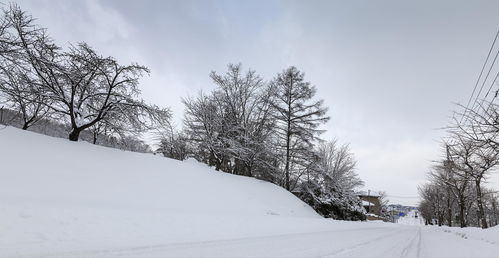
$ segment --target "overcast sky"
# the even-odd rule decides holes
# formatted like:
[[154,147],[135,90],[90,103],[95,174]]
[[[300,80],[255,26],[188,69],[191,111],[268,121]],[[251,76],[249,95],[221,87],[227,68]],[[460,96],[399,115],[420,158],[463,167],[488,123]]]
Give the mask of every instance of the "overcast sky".
[[[195,94],[200,90],[208,91],[214,87],[208,76],[211,70],[223,72],[228,63],[242,63],[244,68],[254,69],[268,80],[291,64],[305,72],[307,80],[318,88],[318,98],[323,98],[330,109],[331,121],[326,125],[324,138],[337,138],[344,143],[349,143],[358,160],[358,172],[366,184],[366,189],[387,191],[390,201],[416,205],[417,192],[417,185],[424,181],[426,172],[432,161],[439,157],[439,141],[444,132],[437,129],[446,125],[457,102],[465,103],[471,94],[474,84],[499,24],[499,1],[401,1],[228,1],[96,1],[19,1],[22,8],[30,12],[60,45],[85,41],[102,54],[114,56],[124,63],[135,61],[149,67],[153,73],[142,81],[143,97],[150,102],[172,108],[176,122],[180,123],[183,113],[182,97]],[[495,176],[489,183],[499,190],[499,179]]]

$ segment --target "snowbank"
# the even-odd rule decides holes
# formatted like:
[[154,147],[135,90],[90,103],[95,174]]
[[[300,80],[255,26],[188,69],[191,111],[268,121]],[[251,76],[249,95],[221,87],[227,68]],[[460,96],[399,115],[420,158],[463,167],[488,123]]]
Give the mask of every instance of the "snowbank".
[[493,228],[484,229],[473,227],[462,228],[442,226],[441,230],[445,232],[457,235],[465,239],[471,239],[483,241],[492,244],[499,245],[499,226],[491,227]]
[[[499,226],[492,227],[494,228],[483,229],[475,227],[470,227],[464,228],[443,226],[439,227],[435,225],[429,225],[425,227],[435,230],[443,231],[452,235],[460,237],[464,239],[477,240],[485,242],[491,244],[499,245]],[[420,216],[415,216],[418,210],[413,210],[405,216],[399,218],[397,223],[407,225],[424,225],[424,219]]]

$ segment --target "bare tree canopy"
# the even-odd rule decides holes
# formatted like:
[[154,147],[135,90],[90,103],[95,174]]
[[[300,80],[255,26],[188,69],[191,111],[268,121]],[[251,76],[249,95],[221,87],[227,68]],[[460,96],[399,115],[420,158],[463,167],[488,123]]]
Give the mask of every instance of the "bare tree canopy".
[[[95,50],[85,43],[79,43],[64,50],[55,45],[47,34],[46,29],[40,27],[34,23],[34,19],[23,11],[16,5],[12,5],[4,13],[3,20],[7,21],[7,31],[11,48],[10,58],[4,58],[4,62],[9,62],[16,74],[11,74],[12,69],[4,71],[4,86],[15,90],[3,90],[16,104],[26,118],[26,122],[30,123],[49,110],[55,118],[65,119],[71,126],[70,140],[77,141],[81,132],[91,127],[102,128],[104,124],[109,130],[117,135],[128,133],[140,132],[167,123],[171,116],[169,109],[161,109],[156,106],[147,104],[140,99],[139,81],[142,76],[148,74],[149,70],[144,66],[138,64],[122,65],[114,58],[100,55]],[[17,94],[14,99],[12,91]],[[14,87],[22,84],[22,88]],[[19,84],[19,78],[23,80]]]
[[[448,128],[448,136],[445,140],[445,158],[437,163],[430,173],[430,183],[419,190],[423,201],[420,208],[425,210],[427,220],[437,217],[438,224],[441,225],[445,215],[448,225],[452,226],[452,214],[456,208],[459,215],[458,222],[461,227],[467,227],[472,220],[474,225],[486,228],[492,225],[497,225],[497,197],[491,194],[484,186],[491,173],[495,172],[499,164],[499,116],[497,100],[497,91],[491,100],[479,100],[468,106],[458,106],[462,111],[455,114],[453,122]],[[476,218],[469,218],[470,210],[475,210]],[[439,198],[446,198],[442,202]],[[438,194],[430,194],[436,191]]]

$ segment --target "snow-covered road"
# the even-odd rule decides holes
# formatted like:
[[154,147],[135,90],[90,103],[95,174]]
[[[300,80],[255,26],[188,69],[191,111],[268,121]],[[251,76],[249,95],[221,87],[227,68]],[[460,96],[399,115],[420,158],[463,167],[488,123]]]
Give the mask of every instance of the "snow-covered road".
[[380,224],[374,227],[366,223],[369,227],[294,234],[288,234],[260,237],[241,238],[222,240],[147,246],[137,246],[128,248],[104,250],[94,250],[82,252],[53,253],[44,255],[44,257],[381,257],[385,258],[393,257],[496,257],[499,252],[499,244],[476,239],[465,238],[442,228],[433,227]]

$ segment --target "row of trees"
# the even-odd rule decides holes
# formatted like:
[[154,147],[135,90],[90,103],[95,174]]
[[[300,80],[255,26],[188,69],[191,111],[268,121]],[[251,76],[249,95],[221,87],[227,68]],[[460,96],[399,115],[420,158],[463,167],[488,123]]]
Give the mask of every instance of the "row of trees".
[[435,222],[439,225],[446,224],[450,226],[457,225],[461,227],[472,226],[478,226],[484,228],[498,224],[499,216],[499,192],[484,186],[491,173],[495,172],[499,165],[499,105],[496,100],[497,94],[491,101],[483,100],[470,108],[461,107],[463,111],[456,116],[453,123],[448,129],[449,133],[443,144],[442,153],[442,159],[436,162],[429,174],[429,182],[419,188],[422,199],[420,206],[421,213],[428,223]]
[[123,137],[127,135],[139,133],[152,128],[167,125],[171,115],[169,110],[148,104],[139,98],[140,91],[138,87],[140,77],[150,72],[146,67],[138,64],[122,65],[114,58],[100,55],[86,43],[79,43],[66,49],[60,47],[49,37],[46,29],[37,25],[32,17],[13,4],[3,11],[0,20],[0,101],[8,108],[19,112],[23,122],[22,129],[26,129],[46,118],[64,122],[70,125],[69,139],[77,142],[82,131],[91,130],[97,135],[102,135]]
[[323,131],[318,127],[329,120],[322,100],[313,100],[317,90],[305,79],[304,74],[294,67],[290,67],[278,74],[270,82],[266,82],[253,70],[243,71],[241,65],[230,64],[226,73],[222,74],[212,72],[210,76],[216,87],[211,93],[200,92],[196,97],[190,97],[183,100],[185,106],[184,129],[179,132],[172,129],[162,140],[160,151],[168,157],[182,159],[191,156],[219,170],[229,173],[259,178],[280,185],[296,194],[326,216],[347,219],[362,219],[364,212],[359,200],[354,193],[354,189],[364,184],[355,172],[355,160],[347,145],[340,145],[335,140],[326,142],[318,138]]

